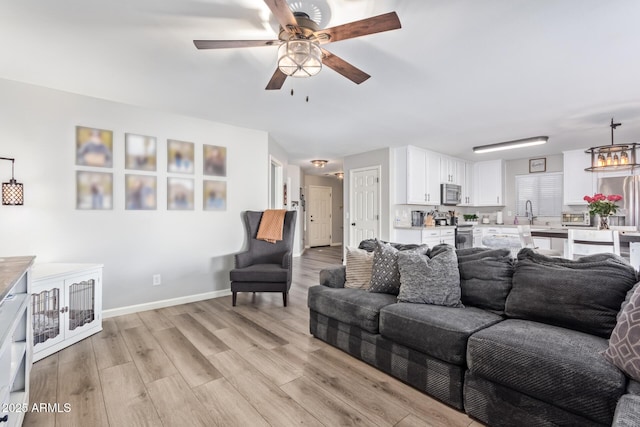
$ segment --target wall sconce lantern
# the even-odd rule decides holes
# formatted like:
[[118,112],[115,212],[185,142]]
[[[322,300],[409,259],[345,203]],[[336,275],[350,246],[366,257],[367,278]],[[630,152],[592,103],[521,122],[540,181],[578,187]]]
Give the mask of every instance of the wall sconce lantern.
[[11,181],[2,183],[2,205],[13,205],[22,206],[24,202],[24,197],[23,184],[16,181],[14,177],[14,166],[15,158],[10,158],[0,157],[0,160],[6,160],[12,162],[12,176]]

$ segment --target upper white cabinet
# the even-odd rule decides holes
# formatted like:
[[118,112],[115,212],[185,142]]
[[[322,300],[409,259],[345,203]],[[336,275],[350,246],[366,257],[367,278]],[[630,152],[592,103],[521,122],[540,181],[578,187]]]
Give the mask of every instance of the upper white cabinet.
[[592,172],[587,172],[583,169],[588,167],[591,157],[582,150],[562,151],[564,197],[563,201],[565,205],[587,205],[583,198],[587,195],[593,195],[596,187],[596,174]]
[[441,183],[448,183],[460,185],[464,185],[465,177],[465,161],[445,156],[440,156],[440,176]]
[[396,194],[396,204],[402,204],[435,205],[440,205],[440,155],[414,146],[394,148],[395,164]]
[[475,190],[473,206],[502,206],[505,204],[504,197],[504,160],[491,160],[474,163],[474,188]]
[[427,205],[439,205],[441,201],[440,180],[441,173],[440,172],[440,155],[437,153],[426,151],[426,192],[425,196]]
[[462,188],[461,202],[460,205],[463,206],[474,206],[473,187],[474,189],[473,163],[467,162],[462,162],[464,173],[464,178],[461,184]]

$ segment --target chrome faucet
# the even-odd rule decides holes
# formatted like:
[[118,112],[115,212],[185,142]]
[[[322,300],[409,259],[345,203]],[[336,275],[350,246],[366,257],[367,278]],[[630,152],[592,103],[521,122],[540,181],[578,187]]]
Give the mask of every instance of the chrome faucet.
[[532,204],[531,200],[526,200],[525,207],[526,214],[527,218],[529,221],[530,225],[533,225],[534,218]]

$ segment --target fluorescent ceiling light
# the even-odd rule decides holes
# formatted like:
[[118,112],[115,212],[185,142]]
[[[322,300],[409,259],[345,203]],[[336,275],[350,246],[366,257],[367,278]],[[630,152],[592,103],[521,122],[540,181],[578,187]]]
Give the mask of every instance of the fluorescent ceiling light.
[[519,148],[525,147],[545,144],[548,140],[548,136],[538,136],[534,137],[510,141],[492,144],[474,147],[473,150],[476,153],[484,153],[503,150]]

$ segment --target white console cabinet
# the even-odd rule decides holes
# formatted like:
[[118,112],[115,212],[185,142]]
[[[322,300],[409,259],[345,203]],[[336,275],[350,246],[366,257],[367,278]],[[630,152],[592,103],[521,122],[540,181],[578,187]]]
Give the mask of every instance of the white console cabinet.
[[31,299],[33,334],[33,356],[35,362],[85,338],[102,330],[102,264],[77,264],[43,263],[34,265],[33,272],[33,282]]
[[32,363],[31,356],[31,330],[29,326],[30,309],[29,300],[29,295],[31,281],[30,270],[34,257],[10,257],[0,259],[0,425],[14,427],[21,426],[29,403],[29,375]]

